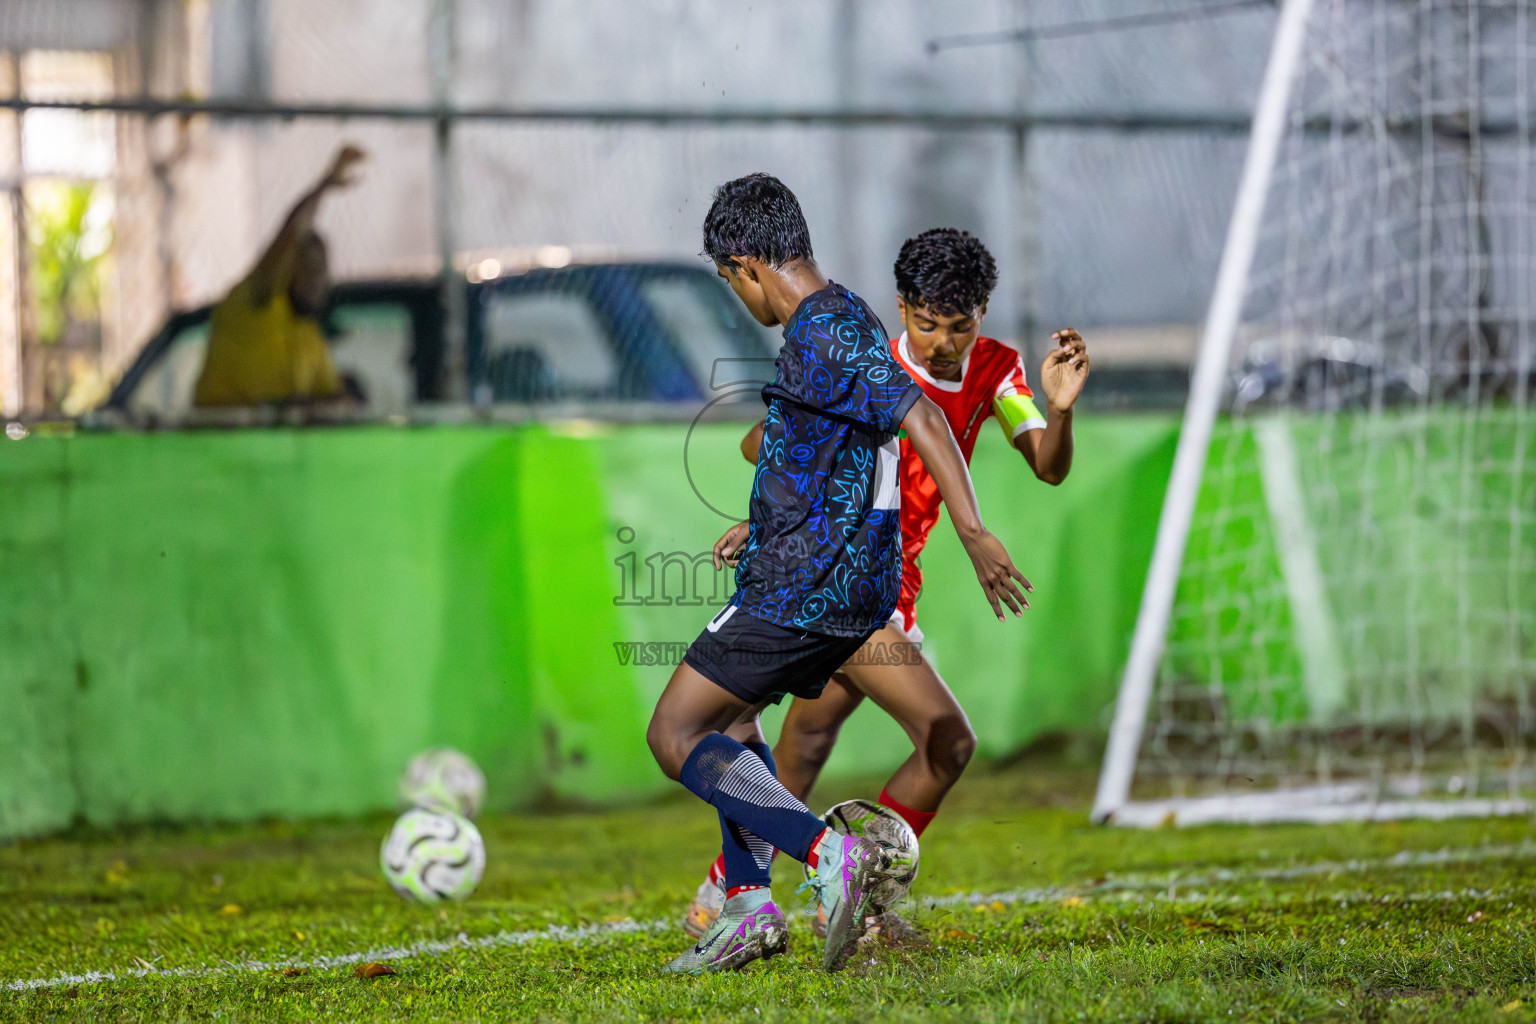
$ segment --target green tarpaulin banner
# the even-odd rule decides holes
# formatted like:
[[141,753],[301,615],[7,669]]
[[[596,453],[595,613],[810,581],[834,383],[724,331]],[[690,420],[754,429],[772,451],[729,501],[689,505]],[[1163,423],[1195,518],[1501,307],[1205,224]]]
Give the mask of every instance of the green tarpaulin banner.
[[[736,447],[745,425],[568,425],[375,427],[33,437],[0,447],[0,837],[40,834],[81,821],[96,825],[354,813],[389,806],[405,760],[430,745],[459,746],[486,769],[492,807],[528,806],[550,798],[596,804],[668,791],[643,742],[646,720],[675,660],[731,589],[704,561],[715,539],[745,507],[751,472]],[[923,556],[925,591],[918,608],[932,657],[971,715],[984,754],[1002,755],[1051,730],[1102,731],[1130,634],[1178,428],[1173,417],[1080,418],[1076,465],[1059,489],[1038,482],[1000,434],[979,444],[973,469],[985,517],[1038,590],[1024,621],[996,622],[946,521]],[[846,730],[828,773],[893,769],[911,751],[907,739],[876,708],[862,708]]]

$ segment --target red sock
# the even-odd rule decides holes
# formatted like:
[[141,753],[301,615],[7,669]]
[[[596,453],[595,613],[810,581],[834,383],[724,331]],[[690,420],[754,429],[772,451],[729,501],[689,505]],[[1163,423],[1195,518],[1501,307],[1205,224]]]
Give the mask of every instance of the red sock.
[[892,799],[886,790],[882,789],[877,801],[882,805],[896,812],[911,826],[915,834],[920,837],[936,815],[937,811],[920,811],[909,808]]
[[816,869],[818,866],[819,858],[817,852],[818,847],[831,829],[825,829],[819,833],[811,845],[806,862],[811,869]]
[[769,888],[766,886],[752,884],[754,885],[746,885],[730,887],[727,891],[727,899],[734,897],[743,892]]
[[724,855],[722,851],[712,864],[707,874],[707,879],[711,881],[720,882],[724,880]]

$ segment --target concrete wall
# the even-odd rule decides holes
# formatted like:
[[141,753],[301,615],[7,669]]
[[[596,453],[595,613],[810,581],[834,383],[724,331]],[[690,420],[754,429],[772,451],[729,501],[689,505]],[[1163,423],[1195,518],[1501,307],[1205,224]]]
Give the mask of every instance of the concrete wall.
[[[604,0],[575,6],[550,0],[456,0],[442,34],[430,0],[218,0],[169,6],[158,0],[42,0],[0,16],[0,46],[138,46],[142,68],[131,78],[153,92],[293,102],[424,103],[434,98],[434,74],[452,65],[441,90],[457,103],[543,106],[868,109],[955,111],[1242,112],[1255,94],[1274,15],[1265,9],[1158,28],[928,53],[925,43],[945,35],[1124,15],[1125,5],[1089,0],[1035,7],[1018,0],[975,0],[937,5],[910,0],[809,0],[723,5],[691,0],[638,4]],[[632,254],[692,256],[709,191],[723,179],[757,168],[777,172],[795,187],[806,207],[818,252],[830,273],[890,311],[890,263],[902,238],[931,226],[956,225],[980,233],[998,256],[1003,281],[993,302],[989,331],[1013,339],[1030,325],[1135,326],[1196,323],[1204,308],[1242,153],[1243,139],[1192,133],[1036,131],[1023,140],[1006,131],[916,131],[911,129],[558,127],[475,123],[456,129],[451,158],[451,240],[459,251],[562,245]],[[145,140],[137,176],[163,167],[162,291],[176,307],[211,301],[242,275],[288,208],[342,140],[356,140],[375,154],[361,186],[330,201],[321,216],[339,273],[360,276],[429,270],[438,250],[432,130],[424,124],[301,122],[160,124]],[[184,20],[180,35],[163,24],[171,14]]]

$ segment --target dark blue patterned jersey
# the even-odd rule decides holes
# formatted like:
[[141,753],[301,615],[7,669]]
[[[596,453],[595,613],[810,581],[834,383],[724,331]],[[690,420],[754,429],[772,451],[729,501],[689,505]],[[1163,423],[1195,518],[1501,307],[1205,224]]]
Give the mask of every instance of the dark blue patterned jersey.
[[832,636],[863,636],[886,624],[899,597],[901,581],[898,451],[896,439],[903,417],[924,392],[893,358],[885,329],[863,300],[835,283],[805,298],[785,326],[775,380],[762,390],[768,407],[750,503],[750,533],[737,569],[737,604],[743,611],[779,625]]

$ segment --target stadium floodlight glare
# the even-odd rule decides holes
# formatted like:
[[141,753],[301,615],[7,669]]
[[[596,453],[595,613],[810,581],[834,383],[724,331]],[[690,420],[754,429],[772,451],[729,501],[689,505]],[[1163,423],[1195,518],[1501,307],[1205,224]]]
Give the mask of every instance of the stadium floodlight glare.
[[1536,475],[1527,471],[1532,345],[1531,4],[1286,0],[1280,15],[1207,321],[1093,811],[1094,820],[1136,825],[1214,821],[1321,821],[1525,813],[1536,785],[1536,528]]

